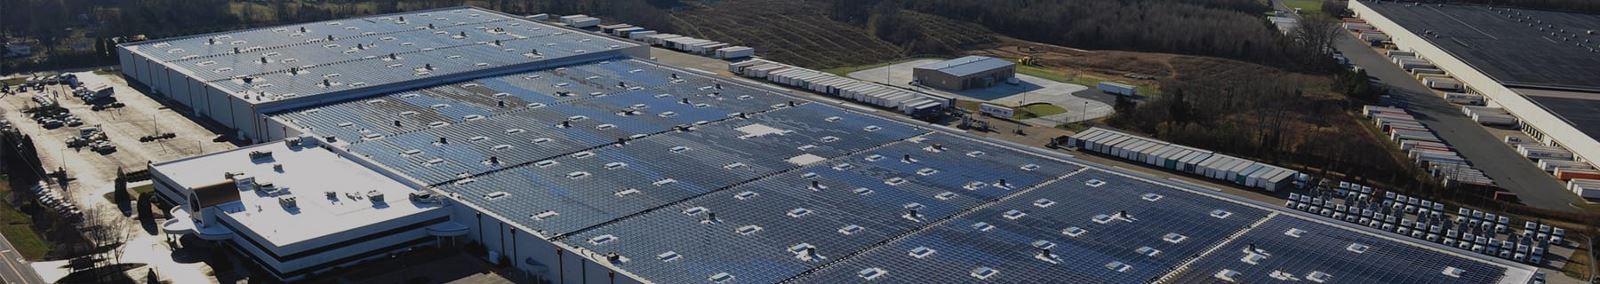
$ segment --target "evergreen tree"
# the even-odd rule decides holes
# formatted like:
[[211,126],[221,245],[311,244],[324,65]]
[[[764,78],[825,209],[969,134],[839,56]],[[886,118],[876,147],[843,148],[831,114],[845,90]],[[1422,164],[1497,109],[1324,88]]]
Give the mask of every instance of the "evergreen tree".
[[130,206],[131,197],[127,189],[126,177],[124,172],[119,166],[117,173],[117,175],[114,181],[114,200],[118,207],[126,208]]

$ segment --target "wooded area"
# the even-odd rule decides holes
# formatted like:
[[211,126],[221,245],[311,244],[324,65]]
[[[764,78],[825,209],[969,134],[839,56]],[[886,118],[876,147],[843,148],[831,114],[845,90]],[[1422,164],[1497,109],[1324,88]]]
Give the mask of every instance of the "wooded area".
[[1227,153],[1256,158],[1268,162],[1300,168],[1319,169],[1400,186],[1423,188],[1423,184],[1413,177],[1417,169],[1388,155],[1393,152],[1382,144],[1384,140],[1369,136],[1361,123],[1347,111],[1352,100],[1334,90],[1318,87],[1334,85],[1328,77],[1289,72],[1265,66],[1222,59],[1190,56],[1175,56],[1167,60],[1174,75],[1161,81],[1164,94],[1137,105],[1119,106],[1118,114],[1108,121],[1112,126],[1142,132],[1167,141]]
[[1090,49],[1106,49],[1159,52],[1222,57],[1282,67],[1297,67],[1302,65],[1296,50],[1287,47],[1285,39],[1261,17],[1269,8],[1256,0],[1143,0],[1121,1],[1071,0],[1006,0],[984,1],[952,0],[864,0],[833,0],[834,19],[871,24],[881,37],[885,34],[884,26],[894,26],[896,19],[883,16],[885,11],[905,9],[979,24],[1000,34],[1026,40]]

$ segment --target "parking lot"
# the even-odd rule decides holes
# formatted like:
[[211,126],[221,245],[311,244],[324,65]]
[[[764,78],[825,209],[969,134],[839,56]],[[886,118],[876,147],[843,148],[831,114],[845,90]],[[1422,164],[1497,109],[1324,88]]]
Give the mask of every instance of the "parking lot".
[[[124,107],[93,111],[93,106],[71,95],[72,91],[66,84],[48,85],[41,91],[31,89],[0,96],[0,112],[22,132],[32,137],[46,171],[65,168],[74,181],[69,183],[67,195],[81,206],[95,206],[108,203],[100,196],[111,191],[111,184],[119,167],[129,171],[143,170],[148,162],[170,160],[198,154],[221,151],[237,147],[227,142],[212,142],[216,134],[134,89],[115,73],[97,74],[93,72],[73,73],[84,86],[107,85],[113,89],[115,99]],[[46,127],[32,118],[25,110],[38,106],[33,97],[40,93],[52,98],[62,107],[82,122],[79,126]],[[97,127],[102,130],[107,141],[116,147],[115,151],[100,153],[87,148],[74,149],[66,145],[67,139],[78,136],[83,127]],[[141,143],[141,136],[172,132],[173,138]]]

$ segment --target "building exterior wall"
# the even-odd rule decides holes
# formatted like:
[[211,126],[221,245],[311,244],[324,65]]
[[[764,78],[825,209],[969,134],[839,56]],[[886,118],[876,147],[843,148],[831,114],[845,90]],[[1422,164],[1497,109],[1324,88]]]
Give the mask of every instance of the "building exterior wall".
[[1522,121],[1524,127],[1531,127],[1550,139],[1540,141],[1548,145],[1558,144],[1564,148],[1571,151],[1582,160],[1600,167],[1600,141],[1588,136],[1563,120],[1485,74],[1473,68],[1468,64],[1426,41],[1426,40],[1366,6],[1364,1],[1349,1],[1349,7],[1356,15],[1390,36],[1393,43],[1400,49],[1414,52],[1450,74],[1469,87],[1501,106],[1515,117]]
[[119,46],[116,50],[119,62],[119,71],[127,78],[136,78],[137,76],[133,73],[136,70],[131,70],[133,55],[126,47]]
[[[981,88],[992,86],[992,84],[1001,84],[1006,82],[1010,78],[1014,77],[1015,70],[1015,66],[1006,66],[1006,67],[989,70],[966,76],[954,76],[947,73],[932,69],[925,69],[919,68],[913,69],[913,76],[920,84],[948,91],[957,91]],[[986,81],[993,83],[989,85],[985,85]]]
[[916,80],[922,85],[945,90],[963,90],[960,78],[935,70],[918,68],[913,70],[913,74]]
[[[490,214],[485,214],[470,206],[453,206],[452,218],[458,223],[467,225],[468,229],[467,239],[483,245],[487,251],[491,251],[503,256],[528,279],[549,281],[553,283],[578,284],[618,283],[643,283],[623,273],[617,272],[584,256],[593,252],[573,251],[548,241],[504,221]],[[645,261],[636,258],[632,261]],[[594,256],[597,260],[602,257]]]

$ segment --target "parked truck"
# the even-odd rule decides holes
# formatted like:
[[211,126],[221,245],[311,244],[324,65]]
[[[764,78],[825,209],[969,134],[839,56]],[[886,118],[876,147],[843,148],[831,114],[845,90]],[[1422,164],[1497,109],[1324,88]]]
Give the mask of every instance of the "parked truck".
[[1100,91],[1109,94],[1131,97],[1138,96],[1136,87],[1131,85],[1113,82],[1101,82],[1096,86]]
[[1455,79],[1435,77],[1424,78],[1423,82],[1430,88],[1441,90],[1460,90],[1462,86],[1461,82]]

